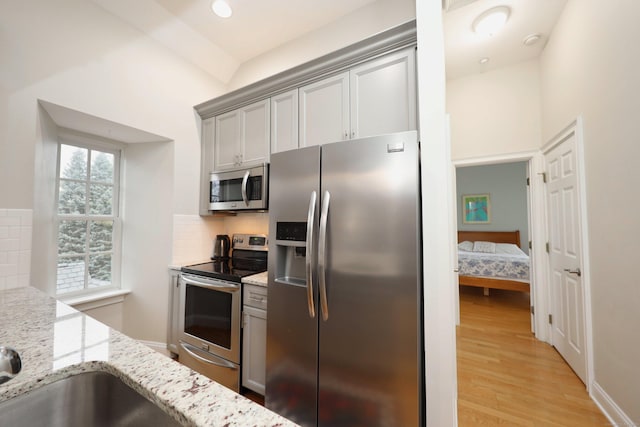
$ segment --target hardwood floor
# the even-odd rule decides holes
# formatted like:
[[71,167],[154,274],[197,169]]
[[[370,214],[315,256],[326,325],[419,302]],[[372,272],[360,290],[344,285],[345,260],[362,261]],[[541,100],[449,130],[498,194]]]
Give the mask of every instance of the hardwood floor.
[[262,406],[264,406],[264,396],[261,395],[255,392],[242,387],[241,392],[241,394],[245,397]]
[[583,384],[555,350],[549,345],[535,339],[530,331],[529,294],[519,292],[492,290],[490,297],[483,297],[483,289],[460,286],[461,325],[457,329],[458,407],[459,427],[482,426],[612,426],[589,397]]

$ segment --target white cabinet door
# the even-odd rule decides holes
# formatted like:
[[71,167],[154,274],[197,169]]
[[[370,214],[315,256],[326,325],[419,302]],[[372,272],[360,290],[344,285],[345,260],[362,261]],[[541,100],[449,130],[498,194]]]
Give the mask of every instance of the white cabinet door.
[[270,103],[268,99],[241,108],[242,124],[242,134],[239,155],[239,160],[240,166],[248,166],[263,163],[268,161],[269,151],[270,127]]
[[415,49],[411,47],[382,57],[355,67],[350,70],[351,126],[350,138],[356,138],[416,129],[416,86]]
[[275,153],[298,148],[298,88],[278,95],[271,98],[271,153]]
[[214,160],[214,170],[217,171],[232,168],[238,165],[240,150],[240,140],[242,133],[242,114],[241,110],[235,110],[216,117],[215,120]]
[[259,164],[268,161],[270,130],[270,108],[269,100],[267,99],[215,117],[214,166],[215,171]]
[[266,364],[266,311],[252,307],[244,306],[243,344],[242,369],[242,384],[243,386],[263,395],[265,394]]
[[348,139],[349,135],[349,73],[345,72],[303,87],[299,88],[299,126],[299,146],[303,147],[316,145]]

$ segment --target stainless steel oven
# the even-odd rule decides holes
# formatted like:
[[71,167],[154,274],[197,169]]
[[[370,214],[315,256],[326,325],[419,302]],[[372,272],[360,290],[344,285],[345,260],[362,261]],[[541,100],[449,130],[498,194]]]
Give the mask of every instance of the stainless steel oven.
[[230,259],[217,259],[210,262],[183,267],[179,278],[180,282],[179,358],[180,362],[237,392],[240,386],[241,334],[241,316],[242,296],[241,279],[245,276],[265,271],[267,266],[267,237],[263,235],[234,234],[232,240],[232,253]]
[[179,355],[180,362],[212,378],[235,391],[239,391],[240,365],[240,321],[241,299],[241,284],[184,273],[180,275],[181,287],[181,333]]
[[234,170],[224,171],[211,173],[210,178],[210,201],[209,210],[214,211],[262,210],[268,209],[268,163],[259,166]]

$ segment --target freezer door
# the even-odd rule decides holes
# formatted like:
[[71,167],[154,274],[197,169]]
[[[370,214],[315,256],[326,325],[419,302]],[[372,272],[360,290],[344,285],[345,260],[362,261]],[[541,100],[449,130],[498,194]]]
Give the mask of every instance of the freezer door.
[[[266,407],[303,426],[317,426],[317,317],[315,310],[317,303],[317,287],[310,288],[309,273],[313,282],[317,280],[314,272],[315,264],[313,257],[317,235],[320,156],[320,147],[315,146],[302,149],[272,154],[270,168],[270,198],[269,227],[270,233],[268,279],[267,348],[265,401]],[[313,224],[307,227],[309,219]]]
[[421,425],[422,377],[421,300],[418,143],[415,131],[332,144],[322,146],[321,188],[322,204],[320,223],[318,261],[321,314],[319,325],[319,388],[318,425],[327,427],[354,426],[417,426]]

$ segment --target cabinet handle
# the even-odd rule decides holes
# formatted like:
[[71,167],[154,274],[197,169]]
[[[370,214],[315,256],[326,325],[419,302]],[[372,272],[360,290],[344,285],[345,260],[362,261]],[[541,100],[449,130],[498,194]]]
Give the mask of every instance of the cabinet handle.
[[352,131],[351,136],[352,139],[355,138],[356,134],[356,132],[354,131]]
[[345,140],[349,138],[348,133],[348,131],[345,131],[344,134],[344,138]]

